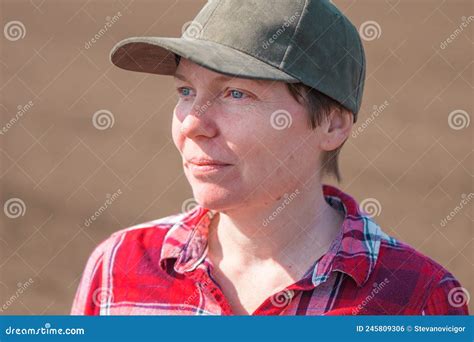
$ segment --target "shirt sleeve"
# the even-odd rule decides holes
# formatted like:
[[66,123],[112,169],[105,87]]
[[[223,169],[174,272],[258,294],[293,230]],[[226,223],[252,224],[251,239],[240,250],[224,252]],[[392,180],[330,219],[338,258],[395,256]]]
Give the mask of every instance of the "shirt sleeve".
[[469,293],[457,280],[452,274],[446,273],[431,292],[425,305],[423,311],[423,315],[469,315],[467,304],[469,300]]
[[78,288],[76,292],[71,311],[71,315],[100,315],[100,302],[102,298],[107,291],[102,285],[102,274],[104,254],[103,250],[104,248],[105,242],[104,242],[96,248],[91,255],[88,260],[84,271]]

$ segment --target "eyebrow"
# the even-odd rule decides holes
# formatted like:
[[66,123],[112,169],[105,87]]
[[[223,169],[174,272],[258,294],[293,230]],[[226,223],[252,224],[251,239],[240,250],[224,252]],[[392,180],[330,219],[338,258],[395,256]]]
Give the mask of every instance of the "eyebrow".
[[[221,75],[216,77],[211,81],[214,83],[224,82],[233,80],[234,79],[243,79],[253,81],[257,83],[257,84],[264,85],[265,80],[253,79],[249,79],[234,77],[223,75]],[[184,75],[177,73],[176,74],[175,72],[174,77],[184,82],[189,82]]]
[[177,73],[176,72],[173,76],[178,79],[182,81],[187,82],[187,80],[184,75],[182,75]]

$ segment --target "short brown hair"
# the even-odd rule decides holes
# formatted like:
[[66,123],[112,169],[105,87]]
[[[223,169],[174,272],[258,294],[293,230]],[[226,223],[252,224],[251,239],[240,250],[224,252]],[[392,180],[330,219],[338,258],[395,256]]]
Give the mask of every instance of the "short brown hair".
[[[305,105],[309,114],[309,124],[312,130],[313,129],[320,125],[325,118],[328,117],[335,108],[343,110],[345,108],[340,103],[315,89],[305,85],[302,83],[287,83],[288,88],[292,96],[299,102]],[[321,163],[321,176],[327,175],[335,177],[338,183],[340,182],[342,178],[340,172],[338,161],[339,154],[345,142],[345,140],[336,150],[322,152]]]

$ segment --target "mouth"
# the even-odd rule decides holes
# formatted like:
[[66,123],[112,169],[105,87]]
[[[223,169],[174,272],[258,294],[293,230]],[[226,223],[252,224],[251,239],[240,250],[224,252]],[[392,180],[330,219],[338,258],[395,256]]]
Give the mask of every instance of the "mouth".
[[195,174],[206,173],[210,173],[220,171],[229,167],[233,165],[222,161],[213,159],[201,158],[193,158],[184,162],[185,166],[189,169]]

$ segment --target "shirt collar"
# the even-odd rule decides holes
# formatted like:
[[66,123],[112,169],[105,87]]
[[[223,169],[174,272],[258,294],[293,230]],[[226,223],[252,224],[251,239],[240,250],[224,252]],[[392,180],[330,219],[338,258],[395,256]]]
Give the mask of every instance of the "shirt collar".
[[[360,286],[364,285],[375,267],[379,253],[380,243],[383,238],[388,238],[370,216],[360,210],[358,203],[350,196],[335,187],[328,185],[323,185],[323,193],[326,201],[334,208],[344,213],[344,219],[340,233],[332,243],[327,253],[316,262],[310,275],[314,287],[327,280],[332,272],[337,271],[347,274]],[[182,220],[174,225],[165,236],[161,253],[160,266],[165,270],[169,270],[168,261],[175,272],[182,273],[191,271],[201,264],[207,253],[207,241],[209,225],[215,213],[208,209],[198,206],[191,211],[184,215]]]

